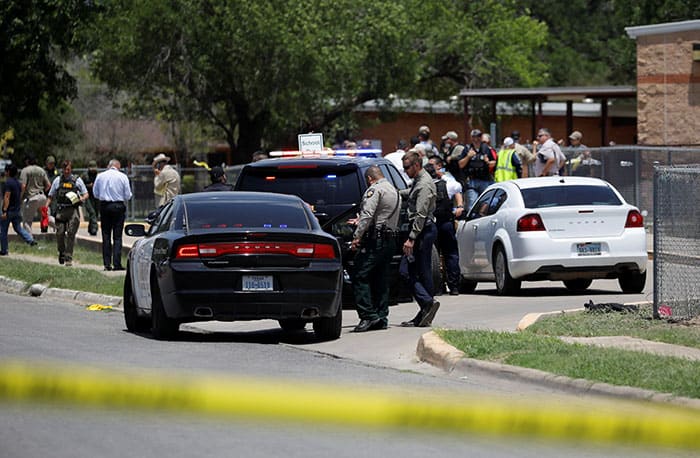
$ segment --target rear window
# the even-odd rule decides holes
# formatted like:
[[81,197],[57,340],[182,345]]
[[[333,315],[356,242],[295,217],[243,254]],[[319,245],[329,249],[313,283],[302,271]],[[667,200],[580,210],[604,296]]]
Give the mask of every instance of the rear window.
[[302,203],[278,203],[266,201],[262,202],[214,202],[203,204],[187,204],[188,227],[192,229],[261,228],[286,229],[311,229],[310,224]]
[[540,208],[566,206],[577,206],[600,205],[609,206],[622,205],[622,203],[613,190],[605,186],[573,185],[568,185],[564,186],[557,186],[542,188],[533,188],[521,190],[526,208]]
[[260,169],[250,168],[239,179],[238,190],[245,191],[258,191],[297,195],[306,202],[315,206],[333,204],[353,204],[361,199],[361,190],[356,171],[352,169],[346,169],[338,172],[320,169]]

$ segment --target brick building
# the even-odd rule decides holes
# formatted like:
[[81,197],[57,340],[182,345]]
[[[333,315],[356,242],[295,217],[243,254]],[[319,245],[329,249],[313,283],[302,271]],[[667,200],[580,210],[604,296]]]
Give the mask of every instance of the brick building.
[[638,144],[645,145],[687,146],[700,145],[700,20],[687,21],[626,28],[627,34],[637,42],[637,88],[638,110],[637,118]]

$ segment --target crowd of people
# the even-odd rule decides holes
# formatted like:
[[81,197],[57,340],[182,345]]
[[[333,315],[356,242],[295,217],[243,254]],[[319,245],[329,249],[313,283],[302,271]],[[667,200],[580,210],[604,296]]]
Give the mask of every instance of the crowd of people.
[[[519,131],[514,131],[502,140],[498,151],[491,144],[492,138],[478,129],[472,129],[468,142],[461,142],[456,131],[445,132],[438,146],[431,140],[429,127],[423,124],[409,143],[401,140],[396,150],[384,156],[403,174],[410,187],[399,192],[387,180],[379,167],[373,166],[366,171],[367,189],[362,200],[351,247],[356,251],[353,284],[360,323],[353,330],[359,332],[386,328],[388,324],[389,286],[389,261],[399,242],[404,255],[399,269],[419,306],[416,316],[401,326],[430,326],[440,306],[434,296],[445,293],[458,296],[460,277],[455,221],[464,217],[482,192],[492,183],[530,176],[538,177],[564,174],[567,168],[575,175],[591,175],[593,166],[600,164],[583,144],[581,131],[573,131],[568,139],[577,156],[568,161],[560,148],[564,141],[555,142],[550,131],[542,127],[529,148],[521,144]],[[9,225],[29,245],[36,245],[32,232],[32,223],[38,214],[42,233],[50,227],[56,231],[58,262],[66,266],[72,266],[75,238],[79,227],[81,206],[91,235],[96,235],[100,221],[104,270],[122,270],[122,236],[126,213],[126,203],[133,197],[129,181],[118,159],[110,160],[105,170],[98,173],[96,161],[90,161],[86,172],[80,177],[73,175],[71,160],[63,161],[59,172],[54,156],[47,156],[44,169],[37,165],[35,155],[28,154],[20,175],[16,165],[7,165],[2,190],[2,215],[0,219],[0,256],[7,256]],[[165,154],[158,154],[152,161],[155,206],[161,208],[182,191],[180,175]],[[210,169],[211,184],[203,191],[231,191],[224,169],[218,166]],[[433,285],[432,249],[435,245],[444,263],[445,285]],[[407,202],[410,230],[406,240],[397,240],[399,215],[402,199]],[[265,152],[257,151],[252,161],[266,158]],[[342,146],[351,150],[359,146],[350,142]],[[370,142],[363,142],[358,148],[371,148]]]
[[[492,183],[532,176],[538,177],[564,174],[568,164],[573,172],[584,170],[592,163],[588,149],[581,144],[582,134],[578,131],[572,132],[568,139],[579,155],[569,163],[559,146],[564,142],[555,142],[548,128],[540,129],[530,149],[520,143],[520,133],[515,131],[503,139],[498,152],[491,144],[491,136],[478,129],[471,130],[469,143],[462,143],[455,131],[446,131],[439,146],[430,139],[430,127],[422,125],[408,145],[404,140],[399,141],[397,150],[383,156],[401,171],[410,187],[397,193],[376,166],[366,171],[367,188],[360,207],[351,249],[356,250],[353,284],[360,322],[353,332],[386,329],[388,313],[388,253],[394,250],[397,236],[399,197],[407,200],[410,231],[406,240],[401,241],[404,255],[400,267],[401,275],[407,281],[418,307],[416,316],[401,326],[430,326],[440,305],[434,296],[445,293],[459,295],[460,274],[455,221],[464,217],[483,191]],[[433,285],[432,249],[435,245],[442,258],[445,285]]]

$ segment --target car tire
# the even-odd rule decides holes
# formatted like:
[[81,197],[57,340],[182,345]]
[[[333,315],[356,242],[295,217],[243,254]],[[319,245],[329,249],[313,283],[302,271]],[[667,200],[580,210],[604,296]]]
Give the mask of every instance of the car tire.
[[322,317],[318,318],[313,321],[313,327],[316,338],[319,341],[326,341],[335,340],[340,337],[342,328],[342,308],[339,304],[337,314],[331,317]]
[[592,279],[574,279],[570,280],[562,280],[566,288],[571,291],[584,291],[592,284]]
[[627,272],[620,275],[618,279],[619,284],[621,288],[624,293],[640,293],[643,291],[646,281],[646,271],[641,273],[639,272]]
[[149,330],[151,323],[147,317],[143,317],[138,315],[135,303],[129,267],[127,266],[123,292],[123,306],[125,323],[128,331],[134,333],[145,332]]
[[179,326],[178,322],[168,317],[165,311],[160,291],[155,280],[151,282],[152,307],[151,318],[152,318],[151,327],[151,332],[154,338],[158,340],[169,340],[176,336]]
[[495,249],[493,265],[496,284],[496,291],[498,295],[509,295],[517,293],[521,286],[521,281],[513,279],[509,272],[507,258],[504,247],[500,245]]
[[458,288],[460,294],[472,294],[475,290],[477,286],[478,282],[472,280],[468,280],[461,276],[460,275],[460,280]]
[[294,318],[290,319],[282,319],[278,320],[280,327],[285,331],[290,332],[295,331],[299,331],[304,329],[306,325],[306,321],[299,319]]

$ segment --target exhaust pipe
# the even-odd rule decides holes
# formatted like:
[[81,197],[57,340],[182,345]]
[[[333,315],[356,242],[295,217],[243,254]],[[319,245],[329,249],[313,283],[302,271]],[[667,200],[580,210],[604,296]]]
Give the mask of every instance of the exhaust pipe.
[[316,318],[319,316],[319,312],[318,308],[313,307],[315,308],[304,308],[301,314],[301,317],[305,319],[311,319]]
[[209,318],[213,317],[213,312],[211,308],[207,307],[197,307],[194,312],[195,317],[200,317]]

